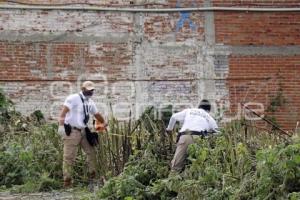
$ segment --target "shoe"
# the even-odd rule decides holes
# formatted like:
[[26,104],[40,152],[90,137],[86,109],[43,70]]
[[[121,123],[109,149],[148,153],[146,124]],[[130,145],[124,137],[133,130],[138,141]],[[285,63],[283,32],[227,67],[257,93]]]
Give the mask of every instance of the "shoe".
[[88,189],[90,192],[94,192],[95,190],[95,185],[96,187],[95,181],[96,173],[95,172],[91,172],[89,175],[89,180]]
[[68,178],[64,179],[64,186],[63,184],[64,189],[68,189],[68,188],[72,187],[72,182],[71,178]]
[[95,184],[93,180],[90,180],[88,186],[88,191],[90,192],[94,192],[95,190]]

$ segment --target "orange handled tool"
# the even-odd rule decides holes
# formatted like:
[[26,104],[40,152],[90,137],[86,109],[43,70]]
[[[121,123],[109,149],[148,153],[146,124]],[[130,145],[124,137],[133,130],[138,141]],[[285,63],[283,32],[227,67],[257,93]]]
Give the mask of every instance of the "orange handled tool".
[[99,122],[96,118],[95,123],[95,130],[99,132],[104,132],[106,130],[107,124]]

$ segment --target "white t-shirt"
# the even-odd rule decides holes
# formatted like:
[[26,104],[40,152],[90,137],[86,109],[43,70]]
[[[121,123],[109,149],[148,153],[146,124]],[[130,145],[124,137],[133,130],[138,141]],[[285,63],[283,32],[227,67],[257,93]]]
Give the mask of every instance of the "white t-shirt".
[[[79,128],[83,128],[87,126],[83,123],[84,117],[84,113],[83,104],[81,99],[78,93],[77,94],[73,94],[67,97],[64,103],[64,106],[68,107],[70,111],[66,114],[65,121],[66,124],[70,124],[71,126]],[[86,112],[89,114],[94,115],[99,112],[98,111],[95,104],[93,100],[89,99],[87,99],[80,91],[81,96],[82,96],[84,101],[84,105],[87,107]]]
[[192,108],[194,109],[186,109],[180,112],[173,114],[169,122],[167,129],[167,130],[172,131],[177,120],[182,123],[183,123],[182,127],[179,132],[190,131],[199,131],[197,132],[204,131],[212,131],[217,129],[218,127],[216,122],[209,114],[209,113],[202,109]]

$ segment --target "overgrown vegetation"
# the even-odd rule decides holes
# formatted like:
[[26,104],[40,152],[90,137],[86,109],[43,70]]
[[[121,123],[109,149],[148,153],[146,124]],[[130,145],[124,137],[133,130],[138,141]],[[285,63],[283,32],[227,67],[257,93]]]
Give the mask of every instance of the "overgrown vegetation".
[[[96,192],[96,196],[89,198],[102,199],[209,199],[286,199],[295,200],[300,198],[300,137],[288,138],[275,131],[270,132],[258,129],[248,121],[241,121],[230,123],[223,127],[220,134],[197,140],[195,144],[189,146],[188,162],[184,171],[180,174],[170,173],[169,164],[175,150],[173,137],[166,138],[164,134],[165,123],[170,115],[170,106],[166,111],[166,120],[155,120],[155,110],[149,107],[137,122],[117,122],[112,115],[109,122],[110,130],[100,135],[100,144],[97,148],[98,170],[98,176],[105,176],[108,181]],[[41,113],[37,111],[29,117],[24,117],[14,110],[12,105],[1,92],[1,122],[0,142],[0,184],[2,188],[7,188],[15,192],[24,192],[47,191],[62,188],[62,141],[56,132],[57,124],[46,124]],[[75,185],[80,186],[86,185],[87,179],[85,157],[80,150],[74,169]]]
[[180,174],[169,174],[168,169],[168,165],[169,159],[165,159],[161,157],[157,145],[152,143],[148,145],[146,149],[139,154],[132,157],[132,161],[127,164],[124,171],[121,175],[110,180],[98,193],[98,198],[105,199],[172,199],[176,197],[178,199],[232,199],[298,199],[300,195],[300,145],[299,141],[290,142],[276,135],[271,135],[266,132],[261,132],[257,133],[255,129],[248,129],[245,134],[245,127],[239,122],[235,122],[225,127],[220,135],[210,137],[203,139],[198,139],[197,142],[189,147],[189,163],[184,171]]
[[[20,192],[43,191],[60,188],[61,186],[59,181],[62,175],[61,169],[62,149],[62,145],[59,137],[56,133],[57,127],[55,124],[46,124],[43,120],[43,114],[39,111],[34,112],[30,117],[25,117],[14,110],[13,105],[3,94],[2,90],[0,93],[1,100],[0,104],[1,108],[0,119],[1,119],[0,132],[0,186],[7,188],[13,188],[13,191]],[[17,187],[13,187],[15,185],[20,185]]]
[[[1,109],[0,118],[1,122],[0,129],[0,186],[3,188],[10,188],[11,191],[18,192],[23,192],[46,191],[54,189],[58,189],[62,187],[62,141],[60,137],[57,133],[57,123],[46,123],[43,114],[39,111],[35,111],[27,117],[22,116],[20,113],[15,111],[12,102],[9,101],[1,90],[0,95],[0,103]],[[150,141],[157,140],[156,132],[157,132],[156,122],[152,121],[154,112],[152,108],[148,108],[144,113],[140,120],[136,122],[118,122],[112,115],[109,121],[109,132],[104,132],[99,135],[100,144],[96,147],[98,176],[109,178],[120,174],[123,170],[125,164],[128,160],[130,155],[135,154],[139,151]],[[75,163],[73,172],[74,182],[75,186],[83,186],[87,184],[88,180],[87,168],[83,152],[79,149]]]

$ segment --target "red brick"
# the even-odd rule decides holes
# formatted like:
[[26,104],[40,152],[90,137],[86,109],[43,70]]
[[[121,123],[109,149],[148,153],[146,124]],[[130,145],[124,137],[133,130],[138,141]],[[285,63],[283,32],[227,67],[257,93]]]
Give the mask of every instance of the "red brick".
[[[227,82],[229,89],[229,94],[231,105],[231,111],[236,113],[237,105],[242,102],[252,102],[263,103],[266,109],[270,106],[270,101],[276,97],[281,89],[287,104],[278,108],[275,113],[271,112],[266,112],[266,114],[274,116],[282,127],[288,130],[294,130],[297,121],[300,121],[300,106],[299,102],[300,98],[300,63],[299,65],[300,56],[281,57],[267,56],[231,56],[229,62],[229,76]],[[235,80],[234,77],[259,77],[257,78],[271,77],[271,80]],[[267,66],[263,68],[259,66]]]

